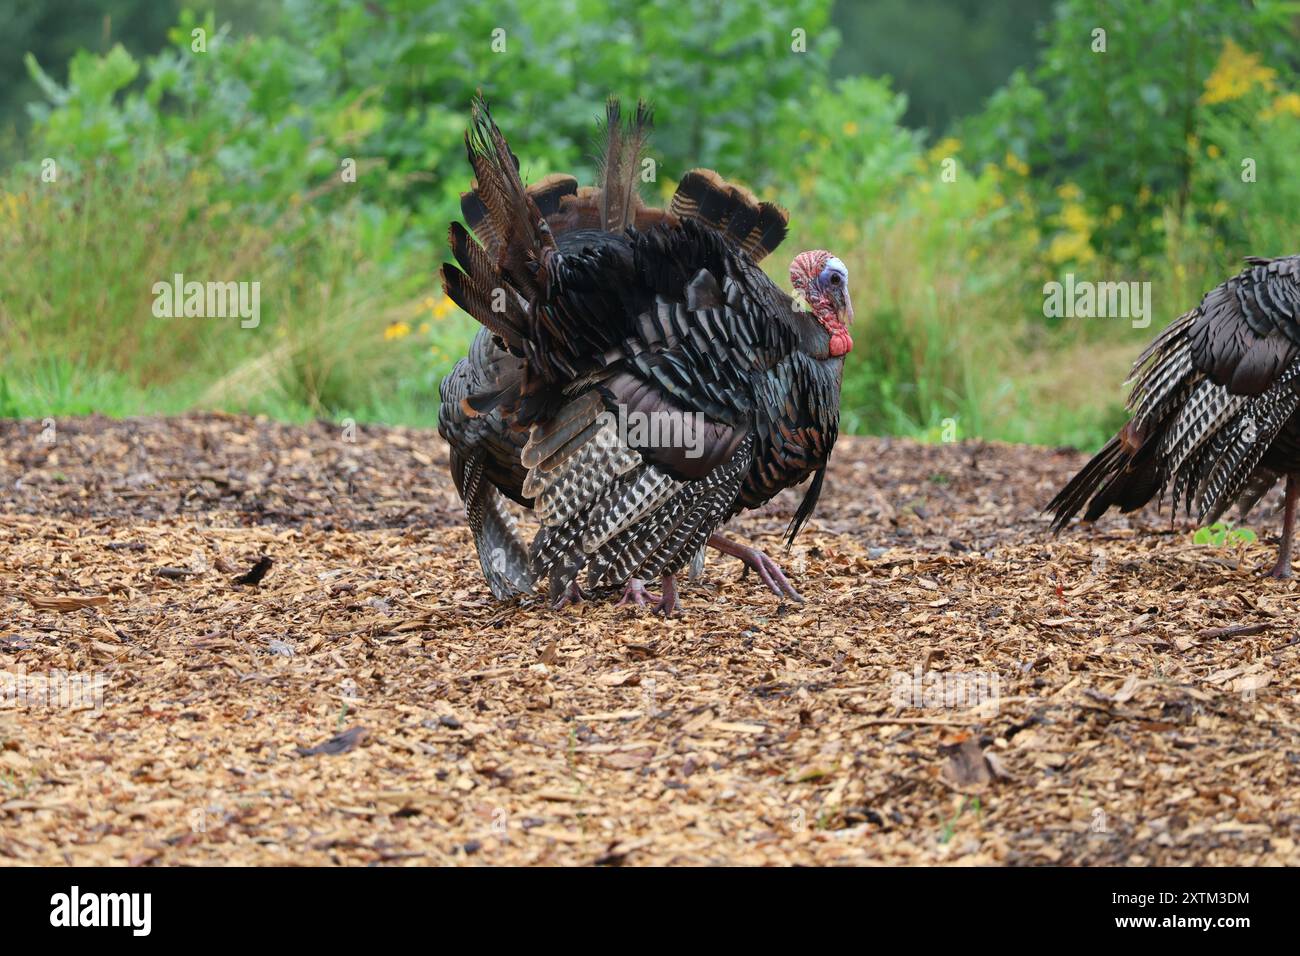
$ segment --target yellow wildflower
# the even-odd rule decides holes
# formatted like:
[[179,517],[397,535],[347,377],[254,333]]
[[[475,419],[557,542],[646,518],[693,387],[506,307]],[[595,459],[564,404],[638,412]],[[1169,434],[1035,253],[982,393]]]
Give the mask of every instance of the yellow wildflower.
[[1113,223],[1120,221],[1123,217],[1123,208],[1117,204],[1112,204],[1107,211],[1107,221]]
[[1300,117],[1300,93],[1290,92],[1277,97],[1263,114],[1263,119],[1273,119],[1283,115],[1295,117]]
[[1088,235],[1080,233],[1063,233],[1054,237],[1047,251],[1048,258],[1055,264],[1059,264],[1072,261],[1081,262],[1089,261],[1095,255],[1091,247]]
[[1212,143],[1207,146],[1206,150],[1207,156],[1213,159],[1219,158],[1222,154],[1221,149],[1215,144]]
[[961,141],[953,137],[945,137],[937,142],[928,152],[928,158],[932,163],[951,157],[960,152],[962,145]]
[[430,300],[429,308],[432,313],[435,320],[442,320],[456,308],[455,304],[445,293],[439,302],[434,303]]
[[1257,85],[1272,91],[1276,72],[1273,68],[1263,65],[1258,54],[1245,52],[1233,39],[1226,39],[1217,63],[1205,82],[1205,89],[1200,101],[1205,105],[1229,101],[1241,98]]
[[419,333],[422,335],[426,335],[430,333],[431,329],[431,324],[427,321],[421,323],[418,328]]
[[1062,209],[1060,217],[1062,224],[1068,229],[1072,231],[1086,234],[1090,233],[1093,225],[1092,219],[1083,206],[1077,203],[1067,203]]
[[384,332],[384,339],[387,341],[404,338],[410,334],[411,330],[410,326],[404,321],[396,321],[389,324]]
[[1083,196],[1083,192],[1076,183],[1068,182],[1057,188],[1057,194],[1060,198],[1068,203],[1077,203]]
[[855,136],[858,132],[859,126],[855,123],[857,122],[849,121],[842,126],[842,131],[845,136]]
[[[1078,199],[1066,199],[1058,218],[1062,231],[1052,238],[1047,253],[1049,259],[1056,264],[1067,262],[1087,262],[1096,256],[1090,243],[1095,221]],[[1057,193],[1073,197],[1082,197],[1082,191],[1072,184],[1065,184]]]
[[23,204],[23,197],[19,194],[13,194],[0,192],[0,210],[4,211],[6,218],[10,219],[16,225],[20,222],[20,208]]
[[1019,158],[1015,153],[1008,151],[1005,156],[1003,165],[1008,169],[1017,174],[1023,176],[1029,175],[1030,170],[1029,165]]

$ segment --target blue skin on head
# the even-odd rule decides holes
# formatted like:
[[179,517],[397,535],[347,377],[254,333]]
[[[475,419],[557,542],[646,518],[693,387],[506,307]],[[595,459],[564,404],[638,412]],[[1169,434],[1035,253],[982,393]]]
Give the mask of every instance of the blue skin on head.
[[829,288],[839,285],[847,285],[848,277],[847,269],[841,260],[831,255],[827,260],[825,265],[818,278],[819,284],[825,288]]

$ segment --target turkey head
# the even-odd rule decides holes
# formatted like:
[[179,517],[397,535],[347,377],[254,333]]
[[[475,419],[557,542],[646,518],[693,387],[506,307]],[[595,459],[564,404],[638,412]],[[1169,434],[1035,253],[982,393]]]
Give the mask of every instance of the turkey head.
[[802,252],[794,258],[790,268],[790,279],[799,300],[806,304],[809,311],[829,337],[827,351],[828,357],[842,357],[852,349],[853,342],[848,330],[853,320],[853,310],[848,285],[848,272],[843,262],[824,249]]

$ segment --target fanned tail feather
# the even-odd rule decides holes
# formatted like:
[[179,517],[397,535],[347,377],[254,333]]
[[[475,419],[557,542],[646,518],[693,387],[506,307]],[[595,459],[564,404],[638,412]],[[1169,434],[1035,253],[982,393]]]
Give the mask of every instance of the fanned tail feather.
[[527,334],[527,314],[516,293],[505,285],[492,285],[492,276],[482,277],[463,272],[454,265],[444,264],[440,271],[441,284],[446,295],[461,308],[499,337],[513,353],[521,354]]
[[498,271],[527,298],[534,298],[545,286],[545,272],[549,255],[555,252],[555,242],[535,201],[525,188],[515,159],[503,135],[491,117],[487,104],[479,93],[474,100],[470,125],[465,134],[466,152],[477,178],[477,193],[485,208],[484,220],[489,224],[490,232],[500,240],[496,255]]
[[610,97],[607,102],[603,141],[599,147],[599,202],[601,229],[616,233],[634,224],[641,201],[637,190],[643,155],[653,128],[653,112],[645,100],[638,101],[636,111],[627,124],[623,124],[621,107],[618,98]]
[[725,235],[753,261],[759,262],[778,247],[787,234],[789,214],[773,203],[759,202],[750,191],[726,181],[710,169],[693,169],[682,177],[670,205],[671,212],[681,220],[694,219]]
[[1149,468],[1154,462],[1138,462],[1143,451],[1134,452],[1121,433],[1110,440],[1042,510],[1053,515],[1052,531],[1059,532],[1088,504],[1085,520],[1094,521],[1113,504],[1119,504],[1124,511],[1130,511],[1146,503],[1159,487],[1147,490],[1152,480]]

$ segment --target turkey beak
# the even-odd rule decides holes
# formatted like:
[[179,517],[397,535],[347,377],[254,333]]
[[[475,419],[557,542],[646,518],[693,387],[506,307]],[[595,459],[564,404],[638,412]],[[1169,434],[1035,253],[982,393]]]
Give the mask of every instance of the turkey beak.
[[846,288],[843,293],[843,303],[840,312],[841,316],[841,320],[846,327],[851,326],[854,320],[854,313],[850,295]]

